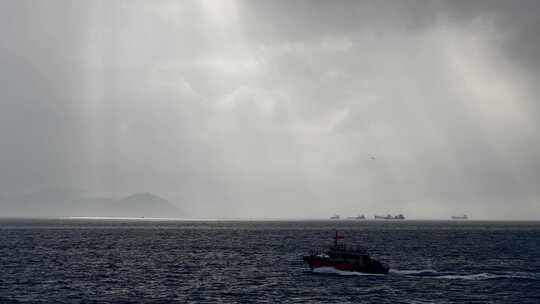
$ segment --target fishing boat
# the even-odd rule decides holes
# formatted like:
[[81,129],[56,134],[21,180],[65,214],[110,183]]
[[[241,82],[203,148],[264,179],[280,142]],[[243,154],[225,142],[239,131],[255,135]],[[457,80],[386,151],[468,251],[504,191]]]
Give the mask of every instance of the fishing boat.
[[325,250],[314,250],[307,255],[303,256],[303,260],[307,263],[312,271],[319,268],[329,267],[341,271],[359,272],[377,274],[387,274],[389,271],[389,266],[374,259],[370,256],[365,248],[361,247],[355,247],[349,246],[342,242],[340,244],[339,240],[345,238],[336,231],[334,243]]

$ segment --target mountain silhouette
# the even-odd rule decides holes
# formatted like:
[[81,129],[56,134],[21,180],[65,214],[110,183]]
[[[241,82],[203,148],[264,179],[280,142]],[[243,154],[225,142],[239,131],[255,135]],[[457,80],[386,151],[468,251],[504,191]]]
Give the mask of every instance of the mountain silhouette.
[[76,189],[48,189],[8,199],[4,198],[0,200],[0,216],[31,217],[80,216],[126,217],[177,217],[181,216],[180,210],[175,206],[165,199],[148,192],[136,193],[119,200],[103,197],[91,197],[84,191]]

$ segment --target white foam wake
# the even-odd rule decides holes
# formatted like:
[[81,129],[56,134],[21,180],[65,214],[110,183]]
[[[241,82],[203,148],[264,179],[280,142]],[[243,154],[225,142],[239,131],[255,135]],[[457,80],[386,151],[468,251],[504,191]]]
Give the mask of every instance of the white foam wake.
[[464,280],[485,280],[503,278],[513,278],[510,276],[504,276],[488,273],[480,273],[476,274],[456,274],[442,275],[435,278],[443,279]]
[[340,275],[345,276],[384,276],[384,274],[375,274],[358,272],[350,271],[344,271],[331,267],[321,267],[313,269],[313,273],[324,274]]
[[431,275],[435,275],[440,274],[435,270],[431,269],[411,270],[406,270],[390,269],[389,273],[404,275],[415,275],[419,276],[424,275],[426,276]]
[[462,280],[482,280],[505,279],[517,279],[540,280],[540,274],[536,273],[518,272],[496,273],[488,273],[464,274],[445,272],[439,272],[435,270],[430,269],[414,270],[396,270],[390,270],[390,273],[399,275],[421,277],[439,279]]

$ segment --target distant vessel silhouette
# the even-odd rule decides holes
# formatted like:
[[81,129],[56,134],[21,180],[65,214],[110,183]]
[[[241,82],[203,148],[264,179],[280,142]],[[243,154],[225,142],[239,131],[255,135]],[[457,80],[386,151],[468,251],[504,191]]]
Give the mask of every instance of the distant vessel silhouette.
[[389,271],[389,266],[370,257],[366,249],[361,247],[353,247],[338,243],[339,239],[345,238],[336,231],[334,242],[334,244],[325,251],[313,251],[308,255],[303,256],[303,260],[307,263],[312,271],[318,268],[331,268],[342,271],[359,272],[379,274],[387,274]]
[[389,214],[385,215],[387,216],[376,215],[375,214],[374,219],[394,220],[404,220],[405,218],[403,214],[399,214],[395,216],[393,216]]
[[359,220],[364,220],[365,218],[365,216],[363,215],[360,215],[356,216],[348,217],[348,219]]
[[340,215],[336,215],[338,214],[335,215],[331,217],[330,218],[330,219],[335,220],[339,220],[340,219]]
[[467,220],[468,218],[468,216],[464,214],[465,215],[455,216],[450,217],[454,220]]

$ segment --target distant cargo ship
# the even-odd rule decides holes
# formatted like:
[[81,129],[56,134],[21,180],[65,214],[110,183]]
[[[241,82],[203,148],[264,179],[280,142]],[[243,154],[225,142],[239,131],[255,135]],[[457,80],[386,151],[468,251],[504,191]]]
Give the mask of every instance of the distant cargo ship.
[[464,214],[465,215],[455,216],[450,217],[454,220],[467,220],[468,218],[468,216]]
[[387,216],[375,215],[374,218],[376,219],[393,220],[404,220],[405,218],[403,214],[399,214],[395,216],[393,216],[389,214],[385,215]]
[[330,219],[335,220],[339,220],[340,218],[340,216],[339,215],[335,215],[331,217],[330,218]]
[[360,215],[358,216],[352,217],[348,217],[348,219],[357,220],[364,220],[365,218],[365,216],[364,215]]

